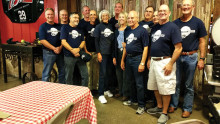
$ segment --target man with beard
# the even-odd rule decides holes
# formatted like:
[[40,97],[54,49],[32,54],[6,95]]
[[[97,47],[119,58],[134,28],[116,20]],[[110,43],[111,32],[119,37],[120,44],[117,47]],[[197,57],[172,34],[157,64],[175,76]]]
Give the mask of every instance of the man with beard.
[[62,44],[64,47],[64,53],[65,71],[65,75],[66,83],[69,84],[73,84],[73,74],[75,65],[77,65],[80,71],[81,76],[82,80],[82,86],[88,86],[88,71],[86,65],[86,64],[80,57],[79,51],[83,48],[84,48],[85,43],[84,39],[84,35],[82,31],[81,30],[77,28],[77,26],[79,22],[79,17],[78,13],[73,12],[75,13],[70,14],[70,22],[68,25],[64,25],[61,29],[61,36]]

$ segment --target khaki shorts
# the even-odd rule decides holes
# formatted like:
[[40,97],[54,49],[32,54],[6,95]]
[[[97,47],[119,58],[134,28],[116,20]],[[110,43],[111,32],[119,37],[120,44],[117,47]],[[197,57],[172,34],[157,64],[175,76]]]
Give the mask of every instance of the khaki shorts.
[[173,68],[171,74],[167,76],[164,75],[164,71],[163,69],[169,62],[171,58],[167,58],[162,60],[156,61],[152,59],[151,60],[150,68],[149,72],[148,87],[149,90],[158,90],[161,95],[168,95],[175,94],[176,82],[176,63],[173,64]]

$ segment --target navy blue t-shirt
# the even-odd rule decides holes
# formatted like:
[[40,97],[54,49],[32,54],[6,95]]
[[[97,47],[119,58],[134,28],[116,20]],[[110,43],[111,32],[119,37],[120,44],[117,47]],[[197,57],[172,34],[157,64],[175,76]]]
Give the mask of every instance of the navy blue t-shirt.
[[113,27],[113,31],[114,31],[119,27],[118,22],[119,21],[115,19],[115,16],[113,17],[109,20],[109,22]]
[[[83,32],[79,29],[75,27],[71,27],[69,24],[67,25],[62,26],[61,30],[61,34],[60,39],[62,39],[60,40],[65,39],[69,45],[73,48],[78,48],[80,45],[83,40],[84,42],[84,36]],[[74,57],[74,55],[68,50],[64,47],[63,46],[64,55],[67,56]]]
[[95,43],[96,47],[96,51],[101,53],[102,54],[112,54],[112,48],[113,50],[112,46],[114,41],[113,42],[114,38],[114,33],[112,27],[112,26],[109,22],[108,24],[104,23],[101,23],[97,25],[93,33],[94,37],[98,40]]
[[143,27],[139,25],[137,28],[133,29],[132,30],[129,26],[129,29],[124,31],[125,36],[124,37],[126,45],[126,52],[129,54],[142,54],[144,49],[144,47],[148,46],[149,42],[149,36],[147,31]]
[[183,51],[186,52],[197,50],[198,50],[199,42],[199,38],[206,36],[207,34],[205,27],[202,21],[199,19],[193,16],[188,22],[183,22],[179,19],[181,18],[176,19],[174,22],[180,29],[181,30],[182,42]]
[[77,27],[83,31],[86,25],[90,23],[86,21],[85,22],[84,18],[80,20],[78,26]]
[[[85,30],[85,29],[88,23],[89,24],[90,24],[89,20],[88,22],[84,20],[84,18],[80,20],[78,26],[77,27],[83,31]],[[95,21],[96,26],[98,23],[99,25],[99,20],[97,18]],[[85,32],[83,32],[83,33],[84,33]]]
[[155,24],[151,21],[147,21],[149,22],[142,20],[140,23],[139,21],[139,25],[145,28],[148,32],[149,34],[151,30],[151,27]]
[[95,25],[91,25],[89,22],[85,27],[85,28],[84,32],[85,36],[86,47],[89,52],[96,52],[95,43],[95,38],[93,34],[96,26],[96,23]]
[[166,24],[162,25],[158,24],[153,27],[151,31],[151,49],[150,56],[153,57],[171,56],[172,56],[175,47],[174,46],[174,45],[182,41],[181,34],[179,29],[178,26],[171,22],[167,22]]
[[[42,24],[39,29],[39,40],[47,40],[49,43],[55,47],[57,47],[61,45],[60,34],[61,25],[59,24],[53,23],[55,24],[51,25],[45,22],[45,23]],[[43,49],[47,49],[46,47],[42,45],[43,47]]]

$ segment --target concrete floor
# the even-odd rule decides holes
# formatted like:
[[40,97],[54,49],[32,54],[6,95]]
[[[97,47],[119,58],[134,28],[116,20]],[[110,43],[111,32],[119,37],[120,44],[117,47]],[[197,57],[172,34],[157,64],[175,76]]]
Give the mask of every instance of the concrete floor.
[[[106,104],[101,104],[98,100],[98,95],[94,93],[94,100],[97,110],[97,116],[98,124],[156,124],[157,120],[160,115],[152,115],[145,113],[143,115],[139,115],[135,114],[137,107],[138,106],[126,106],[122,105],[122,101],[118,98],[107,98],[108,103]],[[180,107],[173,113],[169,115],[170,119],[169,119],[168,123],[170,123],[192,119],[198,119],[206,123],[209,123],[208,118],[208,108],[202,106],[202,101],[197,97],[195,97],[195,101],[192,116],[191,114],[190,118],[185,119],[181,117],[181,115],[182,111]],[[15,87],[22,84],[22,81],[17,78],[8,76],[8,83],[4,83],[3,74],[0,74],[0,91],[3,91],[13,87]],[[84,119],[77,123],[80,124],[88,124],[88,120]],[[150,108],[153,104],[147,104],[146,108]]]

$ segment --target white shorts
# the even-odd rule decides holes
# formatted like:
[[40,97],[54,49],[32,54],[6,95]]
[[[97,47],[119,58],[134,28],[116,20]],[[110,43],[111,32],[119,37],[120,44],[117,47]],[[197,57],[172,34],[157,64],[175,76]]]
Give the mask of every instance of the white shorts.
[[171,58],[167,58],[162,60],[156,61],[152,59],[151,60],[149,74],[148,85],[148,89],[151,90],[158,90],[161,95],[168,95],[175,94],[176,84],[176,63],[173,64],[173,68],[171,74],[167,76],[164,75],[164,71],[163,69],[169,62]]

